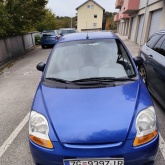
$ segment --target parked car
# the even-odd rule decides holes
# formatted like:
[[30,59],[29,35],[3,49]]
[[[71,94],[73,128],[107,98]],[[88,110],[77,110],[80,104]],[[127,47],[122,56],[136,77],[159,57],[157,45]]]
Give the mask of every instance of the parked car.
[[146,85],[151,93],[162,106],[165,110],[165,30],[160,30],[162,31],[157,32],[151,36],[147,42],[142,47],[139,54],[144,60],[144,64],[139,67],[139,72],[143,78]]
[[29,139],[31,154],[36,165],[54,165],[58,164],[71,165],[153,165],[157,153],[159,142],[159,135],[156,116],[152,100],[146,87],[142,79],[137,70],[136,65],[141,65],[143,61],[140,57],[132,59],[131,55],[122,41],[114,34],[110,32],[86,32],[84,33],[75,33],[62,36],[51,52],[46,64],[44,63],[38,63],[37,69],[43,72],[42,77],[36,92],[33,103],[29,123]]
[[60,35],[64,35],[72,33],[76,33],[78,31],[74,28],[60,28],[59,31]]
[[60,36],[58,30],[45,30],[47,31],[43,31],[42,34],[40,41],[41,47],[44,48],[47,46],[47,47],[50,46],[54,46],[57,42]]

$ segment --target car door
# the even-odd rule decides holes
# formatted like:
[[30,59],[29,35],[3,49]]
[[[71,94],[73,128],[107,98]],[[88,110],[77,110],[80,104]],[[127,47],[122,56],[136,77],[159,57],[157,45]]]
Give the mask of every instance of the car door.
[[147,84],[150,91],[156,98],[162,102],[162,97],[163,99],[165,94],[164,79],[165,75],[163,76],[164,71],[163,71],[165,66],[164,63],[165,57],[164,57],[158,52],[160,51],[165,39],[165,35],[161,34],[156,34],[152,36],[148,41],[142,48],[142,54],[140,55],[144,56],[145,62],[145,67],[147,74]]
[[152,36],[147,42],[143,47],[142,45],[141,51],[141,53],[140,51],[142,57],[144,60],[145,67],[147,75],[147,84],[149,87],[153,85],[155,83],[153,77],[154,73],[153,66],[153,62],[152,60],[155,53],[156,53],[153,49],[158,41],[159,41],[162,36],[163,35],[157,34],[156,34]]
[[153,50],[155,51],[155,52],[152,58],[150,59],[153,65],[154,75],[153,74],[154,83],[152,85],[152,89],[155,91],[153,91],[155,94],[158,101],[165,107],[165,101],[164,103],[165,97],[165,34],[157,43],[154,48]]

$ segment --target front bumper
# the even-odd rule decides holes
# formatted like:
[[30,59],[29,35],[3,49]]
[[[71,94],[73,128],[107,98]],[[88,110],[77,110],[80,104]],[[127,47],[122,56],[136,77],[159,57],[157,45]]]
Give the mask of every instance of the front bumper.
[[63,159],[87,158],[100,158],[98,157],[107,158],[105,157],[112,158],[124,158],[125,162],[125,164],[123,165],[153,165],[153,164],[155,160],[158,149],[159,141],[159,135],[157,135],[152,141],[144,145],[137,147],[133,147],[133,141],[135,140],[128,140],[123,144],[119,146],[103,148],[98,148],[94,147],[89,149],[83,148],[70,148],[63,145],[58,142],[53,142],[54,149],[47,149],[39,146],[34,143],[30,140],[30,148],[33,159],[35,164],[38,165],[62,165],[63,163]]

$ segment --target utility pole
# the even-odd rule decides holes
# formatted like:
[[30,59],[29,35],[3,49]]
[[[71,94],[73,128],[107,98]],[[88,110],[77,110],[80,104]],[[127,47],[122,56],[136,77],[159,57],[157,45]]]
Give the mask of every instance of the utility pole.
[[71,18],[71,29],[72,27],[72,16]]

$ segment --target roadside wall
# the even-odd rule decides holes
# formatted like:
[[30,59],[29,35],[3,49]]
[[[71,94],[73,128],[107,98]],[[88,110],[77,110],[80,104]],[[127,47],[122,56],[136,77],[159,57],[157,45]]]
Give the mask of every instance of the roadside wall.
[[2,39],[0,39],[0,65],[4,62],[8,60],[9,59],[14,58],[14,57],[19,55],[21,54],[35,45],[35,35],[38,33],[36,32],[32,32],[34,33],[30,33],[20,36],[9,37]]

